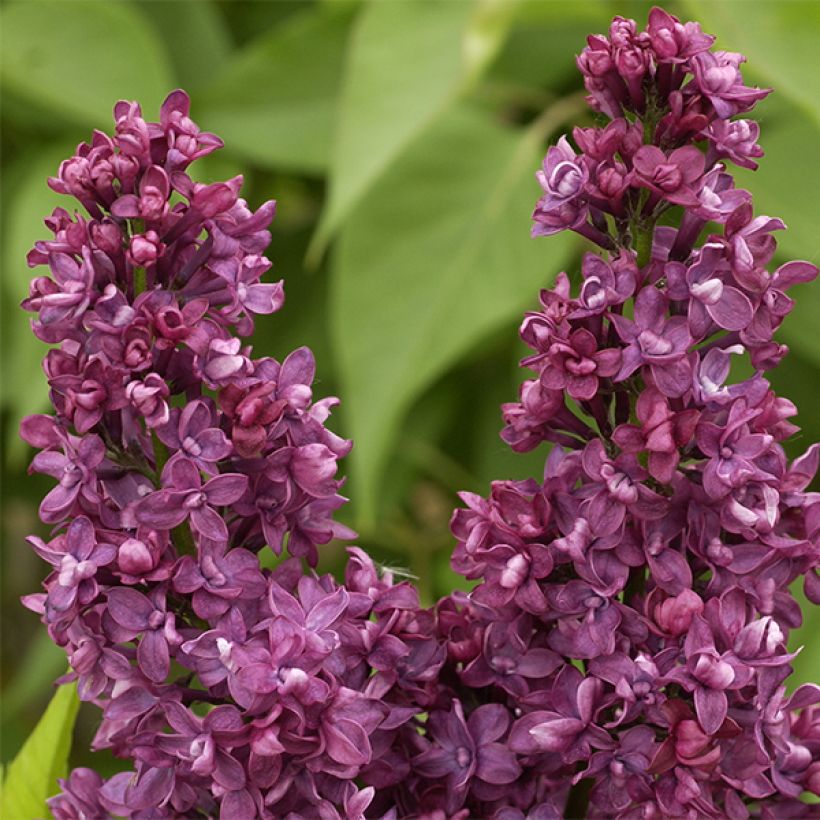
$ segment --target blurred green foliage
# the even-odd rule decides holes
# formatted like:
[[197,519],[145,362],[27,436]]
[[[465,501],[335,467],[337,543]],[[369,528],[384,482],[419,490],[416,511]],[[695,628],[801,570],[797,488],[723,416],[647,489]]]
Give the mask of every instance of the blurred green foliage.
[[[342,396],[334,429],[357,440],[347,464],[351,502],[341,515],[362,534],[359,542],[386,564],[412,570],[429,602],[459,583],[449,568],[448,519],[459,489],[486,492],[489,480],[540,475],[544,452],[515,456],[499,440],[499,403],[515,398],[523,350],[515,331],[521,315],[560,269],[575,270],[584,245],[570,237],[529,241],[529,212],[540,191],[532,177],[547,142],[575,124],[589,124],[573,59],[588,32],[604,31],[614,13],[645,19],[650,3],[583,0],[354,0],[251,2],[244,0],[9,0],[2,5],[2,416],[3,466],[2,761],[12,758],[40,716],[65,659],[17,599],[37,588],[45,569],[23,542],[26,534],[43,531],[36,509],[51,480],[24,474],[30,455],[16,436],[20,417],[47,406],[46,385],[38,364],[44,352],[17,306],[27,290],[26,250],[46,232],[41,221],[60,200],[44,182],[93,128],[109,129],[115,100],[138,99],[150,120],[167,92],[180,85],[191,93],[196,122],[224,137],[227,148],[195,166],[205,181],[244,172],[250,204],[272,197],[280,201],[269,255],[286,281],[287,303],[280,315],[257,322],[256,352],[281,357],[300,344],[312,345],[318,358],[318,393]],[[783,217],[791,229],[780,237],[780,257],[820,261],[815,198],[820,187],[820,73],[817,69],[820,6],[815,2],[691,2],[669,3],[677,14],[699,19],[725,49],[747,53],[749,78],[778,90],[758,108],[766,157],[757,173],[741,172],[737,183],[753,190],[758,211]],[[794,352],[771,378],[777,390],[797,402],[804,433],[790,445],[794,453],[820,437],[817,384],[820,379],[820,287],[811,284],[797,292],[797,307],[780,334]],[[797,682],[816,678],[820,660],[817,611],[810,611],[793,645],[807,644],[795,663]],[[96,714],[83,706],[71,762],[111,766],[87,753]],[[326,550],[324,567],[339,568],[342,547]]]

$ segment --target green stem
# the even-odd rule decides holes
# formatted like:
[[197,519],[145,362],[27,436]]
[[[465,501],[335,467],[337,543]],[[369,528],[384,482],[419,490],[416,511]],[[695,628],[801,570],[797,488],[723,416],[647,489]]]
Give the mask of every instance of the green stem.
[[197,550],[188,524],[184,522],[172,529],[171,534],[171,540],[175,547],[179,555],[186,555],[197,556]]
[[655,225],[653,220],[647,227],[636,226],[635,246],[637,253],[637,265],[641,269],[648,264],[651,258],[652,245]]
[[146,271],[144,267],[139,266],[134,268],[134,296],[135,298],[145,291],[147,286]]

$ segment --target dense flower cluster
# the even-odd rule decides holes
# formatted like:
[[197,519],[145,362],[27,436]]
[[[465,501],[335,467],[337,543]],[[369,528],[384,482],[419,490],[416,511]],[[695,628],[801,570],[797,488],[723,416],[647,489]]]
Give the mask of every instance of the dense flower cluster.
[[[819,444],[790,464],[781,443],[795,432],[793,404],[775,395],[763,375],[788,352],[772,337],[791,307],[787,289],[818,274],[808,262],[790,262],[768,273],[780,220],[754,215],[749,192],[735,188],[723,161],[755,168],[758,126],[741,115],[768,92],[742,83],[742,55],[710,50],[714,38],[656,8],[645,31],[617,17],[608,37],[592,36],[578,60],[593,108],[611,120],[605,127],[577,129],[549,150],[538,178],[545,192],[535,211],[535,236],[572,228],[604,249],[584,256],[576,297],[565,273],[521,326],[533,377],[504,409],[503,439],[519,452],[552,443],[540,480],[495,482],[488,499],[467,493],[452,519],[454,568],[477,585],[423,610],[413,585],[379,572],[366,554],[352,547],[343,584],[302,568],[301,557],[315,563],[316,545],[349,533],[330,518],[341,502],[335,462],[350,447],[323,427],[332,400],[311,404],[312,358],[303,348],[282,362],[255,360],[232,332],[249,333],[254,313],[272,313],[283,303],[281,285],[260,285],[272,203],[252,214],[238,197],[239,180],[199,186],[183,172],[189,162],[220,144],[189,121],[187,97],[176,91],[164,104],[160,124],[145,124],[136,105],[118,104],[116,137],[99,135],[62,166],[53,186],[80,199],[91,220],[58,210],[49,222],[57,237],[32,251],[31,264],[49,263],[53,277],[35,280],[27,305],[40,338],[61,345],[45,359],[56,416],[27,419],[22,435],[41,450],[32,467],[59,479],[40,509],[56,536],[31,545],[54,568],[43,593],[26,599],[68,654],[82,696],[105,710],[95,743],[134,761],[134,769],[105,781],[88,769],[74,770],[50,805],[58,820],[81,817],[382,818],[553,820],[564,818],[812,817],[801,792],[820,794],[820,686],[804,685],[788,697],[788,632],[802,621],[789,587],[803,575],[808,599],[820,603],[820,498],[806,489],[820,462]],[[293,554],[273,570],[261,569],[258,554],[265,545]],[[748,354],[751,377],[730,383],[730,359]]]
[[[736,189],[723,161],[756,168],[758,125],[738,118],[769,92],[743,85],[742,55],[710,50],[714,38],[656,8],[643,32],[630,20],[615,18],[608,37],[592,36],[578,59],[592,107],[611,121],[602,128],[579,128],[550,148],[537,178],[545,191],[534,212],[534,236],[572,229],[597,243],[604,252],[585,254],[576,296],[565,273],[522,324],[521,336],[533,353],[522,362],[535,376],[523,384],[519,402],[505,405],[503,438],[518,452],[554,442],[542,481],[496,482],[488,499],[468,495],[453,520],[455,569],[481,582],[472,594],[476,635],[473,655],[464,651],[463,681],[477,687],[493,684],[516,716],[506,741],[524,770],[521,780],[535,790],[510,800],[522,812],[538,810],[549,816],[652,817],[798,817],[812,813],[797,799],[805,789],[820,794],[820,686],[803,686],[787,698],[784,684],[791,670],[785,640],[802,618],[789,586],[804,575],[809,599],[818,603],[820,497],[804,491],[819,466],[820,444],[789,464],[781,443],[795,431],[793,403],[776,396],[763,376],[788,351],[772,337],[793,304],[786,290],[817,275],[814,265],[794,261],[768,272],[781,220],[754,215],[750,193]],[[730,359],[748,354],[751,377],[729,385]],[[498,816],[521,817],[507,808]]]
[[239,194],[242,178],[205,185],[192,181],[185,169],[222,143],[190,121],[188,96],[177,90],[166,99],[158,123],[146,123],[137,104],[117,103],[115,136],[98,133],[61,166],[50,187],[77,198],[88,215],[57,209],[47,222],[55,238],[36,243],[29,264],[48,266],[51,275],[35,278],[23,307],[37,314],[32,327],[39,338],[53,345],[44,362],[55,414],[29,417],[22,423],[22,438],[39,449],[31,468],[58,480],[40,506],[41,519],[54,528],[51,540],[29,539],[34,550],[53,567],[42,593],[26,597],[26,606],[41,614],[53,639],[66,650],[82,698],[100,704],[104,716],[94,744],[135,762],[135,773],[118,776],[103,786],[92,772],[75,772],[54,804],[56,816],[214,814],[232,818],[253,817],[267,804],[301,805],[307,767],[318,775],[312,802],[354,807],[369,801],[351,782],[370,755],[368,733],[386,721],[401,724],[406,696],[388,697],[397,679],[387,673],[405,630],[424,633],[401,615],[410,605],[403,587],[381,595],[387,581],[369,582],[367,559],[354,559],[347,590],[326,578],[304,577],[296,557],[272,572],[261,568],[258,554],[264,546],[316,563],[316,545],[353,534],[331,518],[343,501],[335,468],[351,446],[323,426],[336,399],[312,400],[314,361],[308,348],[297,349],[282,362],[254,357],[239,337],[253,332],[253,315],[274,313],[283,305],[283,283],[263,284],[273,201],[252,212]]

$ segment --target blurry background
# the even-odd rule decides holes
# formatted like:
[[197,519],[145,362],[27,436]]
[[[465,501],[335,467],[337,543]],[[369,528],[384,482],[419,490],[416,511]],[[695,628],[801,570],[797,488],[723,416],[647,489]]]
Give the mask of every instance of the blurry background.
[[[415,574],[427,603],[448,592],[458,580],[449,569],[448,521],[459,489],[485,493],[492,479],[540,477],[545,452],[516,456],[498,439],[500,402],[515,400],[524,348],[516,335],[522,314],[562,268],[575,275],[582,244],[571,236],[529,240],[530,213],[540,191],[533,177],[548,141],[588,119],[574,62],[588,32],[605,32],[612,15],[634,16],[643,27],[650,3],[579,0],[514,2],[391,0],[316,2],[27,0],[2,3],[2,436],[2,762],[11,758],[39,716],[66,661],[18,597],[37,590],[46,568],[23,542],[27,534],[44,532],[36,510],[52,480],[25,474],[31,454],[16,435],[20,417],[47,407],[46,383],[38,364],[46,349],[28,330],[28,317],[18,307],[33,273],[25,266],[25,252],[47,233],[41,222],[62,199],[47,188],[46,179],[94,127],[110,131],[112,105],[120,98],[139,100],[150,121],[167,92],[180,85],[191,93],[193,119],[223,137],[227,148],[193,166],[202,182],[245,173],[245,196],[254,208],[268,197],[280,201],[269,255],[287,287],[285,309],[257,322],[256,354],[280,357],[303,343],[313,347],[318,363],[317,395],[342,396],[332,427],[357,442],[345,465],[351,502],[341,516],[361,534],[359,542],[384,563]],[[820,3],[748,2],[671,2],[668,9],[718,35],[718,47],[747,53],[749,81],[777,88],[757,109],[766,156],[758,173],[738,172],[738,186],[753,190],[757,212],[783,217],[790,230],[779,237],[781,258],[819,261],[820,121]],[[798,404],[803,433],[787,447],[793,455],[820,437],[820,285],[796,288],[797,308],[780,333],[793,352],[771,378],[777,390]],[[795,683],[817,678],[820,667],[820,617],[807,611],[806,626],[793,636],[793,646],[807,645],[795,663]],[[113,763],[87,751],[98,711],[83,707],[72,762],[104,769]],[[327,570],[341,566],[342,548],[330,547],[322,559]]]

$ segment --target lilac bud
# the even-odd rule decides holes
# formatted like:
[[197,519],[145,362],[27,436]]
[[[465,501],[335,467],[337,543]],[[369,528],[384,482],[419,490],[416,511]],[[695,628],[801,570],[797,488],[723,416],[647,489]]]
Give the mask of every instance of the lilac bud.
[[664,631],[676,636],[685,634],[691,625],[693,617],[702,613],[704,606],[702,599],[693,590],[685,589],[677,596],[670,597],[655,607],[654,616],[656,622]]
[[144,266],[154,263],[162,253],[163,247],[158,235],[155,231],[151,230],[141,235],[133,235],[130,242],[129,257],[133,264]]
[[118,549],[118,565],[122,571],[128,574],[137,576],[145,574],[154,568],[154,558],[148,546],[142,541],[132,538],[127,538]]

